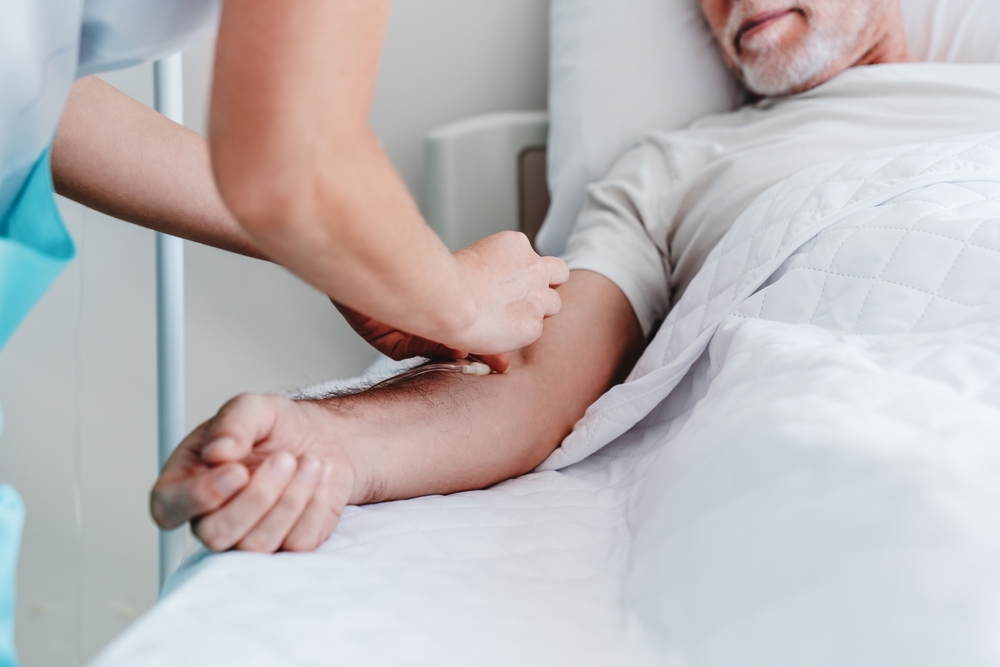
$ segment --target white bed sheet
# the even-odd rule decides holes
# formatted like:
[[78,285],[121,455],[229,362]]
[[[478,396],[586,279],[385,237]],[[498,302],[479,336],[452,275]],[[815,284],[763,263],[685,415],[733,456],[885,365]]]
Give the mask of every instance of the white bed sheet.
[[202,551],[171,581],[166,597],[97,659],[94,666],[185,665],[500,665],[523,664],[565,665],[654,664],[637,620],[620,603],[630,540],[625,514],[628,491],[644,452],[635,450],[624,453],[607,452],[565,471],[534,473],[483,491],[348,509],[333,537],[314,554],[265,556],[234,553],[207,557]]

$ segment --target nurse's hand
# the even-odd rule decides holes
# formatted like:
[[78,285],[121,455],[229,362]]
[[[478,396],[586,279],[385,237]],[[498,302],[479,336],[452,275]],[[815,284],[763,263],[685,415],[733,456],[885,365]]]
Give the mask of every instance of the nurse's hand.
[[[427,339],[400,331],[334,301],[335,305],[355,332],[377,350],[391,359],[399,361],[416,357],[424,357],[430,359],[442,359],[455,360],[468,358],[468,352],[454,349]],[[491,367],[494,372],[504,373],[510,365],[506,353],[497,355],[484,355],[477,358]]]
[[329,430],[324,409],[307,402],[297,403],[283,397],[246,394],[229,401],[216,416],[193,431],[169,458],[151,493],[151,514],[160,528],[173,529],[190,520],[196,536],[209,548],[218,552],[232,548],[258,552],[311,551],[330,536],[354,490],[355,475],[352,465],[336,446],[323,445],[323,459],[311,455]]
[[458,263],[461,283],[469,287],[476,301],[477,318],[466,327],[447,340],[449,346],[481,356],[515,351],[530,345],[541,336],[544,319],[558,313],[562,303],[556,289],[569,279],[569,268],[560,258],[536,255],[525,235],[517,232],[502,232],[487,237],[452,254]]

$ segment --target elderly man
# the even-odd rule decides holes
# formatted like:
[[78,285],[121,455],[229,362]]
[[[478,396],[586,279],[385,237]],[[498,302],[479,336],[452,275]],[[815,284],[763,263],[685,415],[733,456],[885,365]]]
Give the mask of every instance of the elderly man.
[[[620,159],[605,181],[594,186],[565,253],[572,277],[560,290],[563,312],[547,321],[539,341],[511,356],[508,372],[479,378],[455,374],[433,375],[354,395],[296,402],[274,396],[246,395],[235,398],[185,440],[167,464],[151,495],[153,516],[166,529],[191,520],[199,537],[210,549],[311,550],[331,534],[345,505],[481,488],[533,469],[554,451],[591,404],[629,372],[650,335],[703,266],[707,256],[746,208],[764,191],[807,167],[883,147],[993,129],[1000,114],[1000,83],[976,81],[974,76],[934,70],[918,80],[900,75],[911,59],[898,0],[777,0],[701,0],[702,8],[727,62],[748,89],[763,99],[735,112],[703,119],[685,131],[655,134]],[[925,90],[948,87],[949,95],[926,104]],[[991,104],[964,104],[968,98],[989,99]]]

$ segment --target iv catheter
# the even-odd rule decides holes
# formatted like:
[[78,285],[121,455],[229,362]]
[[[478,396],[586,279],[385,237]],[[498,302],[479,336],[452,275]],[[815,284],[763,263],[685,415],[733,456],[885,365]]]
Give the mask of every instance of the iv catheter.
[[444,372],[459,373],[479,377],[490,375],[493,371],[487,364],[477,361],[466,363],[459,362],[453,363],[432,363],[421,365],[409,370],[385,379],[371,386],[369,390],[379,389],[429,373]]

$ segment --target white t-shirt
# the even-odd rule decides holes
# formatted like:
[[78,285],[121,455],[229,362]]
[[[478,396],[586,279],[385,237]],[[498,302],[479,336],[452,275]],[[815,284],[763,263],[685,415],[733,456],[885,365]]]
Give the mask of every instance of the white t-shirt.
[[72,82],[79,76],[132,65],[177,51],[203,27],[210,25],[222,0],[0,0],[0,217],[7,210],[34,164],[53,137]]
[[619,160],[605,180],[588,188],[588,200],[562,255],[572,269],[587,269],[604,275],[623,290],[647,336],[678,299],[714,247],[748,205],[766,189],[802,169],[820,163],[844,159],[869,150],[933,140],[956,135],[1000,130],[1000,65],[916,63],[854,67],[817,88],[795,96],[765,100],[729,113],[707,116],[681,131],[653,133]]

